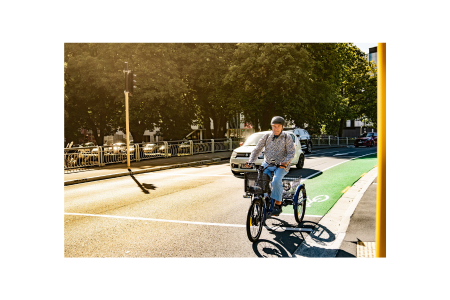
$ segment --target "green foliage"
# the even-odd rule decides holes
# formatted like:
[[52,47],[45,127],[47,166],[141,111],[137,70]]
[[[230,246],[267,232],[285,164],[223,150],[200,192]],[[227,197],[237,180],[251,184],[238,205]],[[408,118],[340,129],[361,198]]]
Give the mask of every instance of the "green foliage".
[[[123,104],[120,98],[123,94],[122,75],[120,69],[120,61],[117,57],[113,47],[109,44],[65,44],[65,62],[67,65],[65,68],[65,110],[68,115],[65,121],[67,127],[71,127],[78,126],[92,130],[96,139],[98,144],[102,144],[103,136],[111,132],[112,130],[111,124],[116,124],[120,116],[120,112],[123,111]],[[100,136],[97,135],[97,129],[100,133]]]
[[[179,67],[181,77],[186,86],[187,91],[184,95],[184,99],[195,109],[195,114],[199,125],[203,126],[206,130],[205,138],[222,138],[225,136],[226,124],[232,114],[237,110],[234,99],[229,87],[223,82],[223,78],[226,76],[234,50],[236,46],[233,44],[180,44],[175,47],[174,54],[174,59]],[[210,124],[212,120],[214,130],[211,129]]]
[[254,127],[263,130],[270,128],[270,120],[273,116],[278,115],[289,117],[296,114],[300,106],[307,105],[307,100],[304,96],[308,78],[307,73],[311,63],[308,53],[297,44],[238,44],[234,56],[233,62],[225,79],[226,83],[236,89],[235,97],[238,101],[240,107],[245,116],[246,120],[252,123]]
[[[364,117],[376,124],[376,71],[374,66],[368,63],[364,53],[351,43],[229,44],[189,44],[65,44],[64,62],[65,96],[65,135],[68,141],[79,138],[79,128],[91,129],[96,135],[97,143],[101,145],[104,135],[113,133],[117,128],[125,128],[124,84],[123,63],[127,62],[136,75],[137,88],[129,101],[130,130],[135,142],[140,142],[146,129],[161,128],[164,139],[183,139],[191,130],[191,125],[198,124],[206,128],[205,138],[224,138],[227,121],[232,124],[237,113],[243,113],[246,121],[251,123],[258,131],[270,129],[270,119],[277,114],[294,121],[297,126],[306,126],[311,133],[341,134],[345,120]],[[210,128],[211,119],[214,129]]]

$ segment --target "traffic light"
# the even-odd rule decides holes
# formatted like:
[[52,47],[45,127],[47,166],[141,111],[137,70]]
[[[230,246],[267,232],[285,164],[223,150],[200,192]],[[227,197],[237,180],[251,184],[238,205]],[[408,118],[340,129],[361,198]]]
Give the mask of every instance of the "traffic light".
[[135,83],[136,85],[136,80],[134,80],[136,76],[133,72],[134,71],[129,71],[127,78],[128,82],[127,81],[127,86],[130,97],[131,95],[132,97],[134,88],[136,88]]

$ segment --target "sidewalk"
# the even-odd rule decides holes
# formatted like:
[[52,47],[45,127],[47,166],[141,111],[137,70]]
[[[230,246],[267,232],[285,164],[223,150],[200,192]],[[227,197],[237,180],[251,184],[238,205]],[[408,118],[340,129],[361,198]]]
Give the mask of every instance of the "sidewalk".
[[365,192],[360,201],[352,216],[344,239],[336,256],[337,257],[347,257],[370,258],[375,257],[376,208],[377,178],[375,179]]
[[[233,151],[227,151],[225,152],[218,152],[214,153],[198,154],[190,156],[185,156],[144,160],[130,163],[131,174],[136,174],[161,170],[166,169],[182,167],[213,163],[223,160],[229,160]],[[106,165],[102,167],[97,166],[71,172],[64,173],[64,185],[69,185],[78,183],[130,175],[126,163],[120,163],[116,164]]]

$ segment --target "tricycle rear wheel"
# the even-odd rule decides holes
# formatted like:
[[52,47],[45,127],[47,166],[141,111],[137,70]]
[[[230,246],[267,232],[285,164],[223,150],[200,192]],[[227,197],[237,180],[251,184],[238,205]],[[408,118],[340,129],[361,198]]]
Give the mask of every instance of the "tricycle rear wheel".
[[302,221],[305,215],[306,207],[306,199],[304,200],[305,195],[306,197],[306,192],[304,187],[301,187],[298,196],[297,203],[294,204],[294,213],[295,219],[299,225]]

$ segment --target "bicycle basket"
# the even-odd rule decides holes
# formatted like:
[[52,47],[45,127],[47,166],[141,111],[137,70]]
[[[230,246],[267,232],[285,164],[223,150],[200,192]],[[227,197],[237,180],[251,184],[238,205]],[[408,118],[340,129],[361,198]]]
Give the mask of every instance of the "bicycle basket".
[[283,187],[283,198],[288,198],[286,199],[293,198],[298,186],[299,186],[301,181],[301,177],[299,178],[288,178],[284,177],[282,181]]
[[245,178],[244,182],[245,186],[245,192],[251,192],[255,193],[255,189],[251,188],[255,186],[260,188],[257,192],[261,193],[265,193],[269,192],[269,184],[271,180],[269,176],[268,175],[263,173],[260,180],[257,183],[258,173],[256,172],[254,173],[245,173],[244,178]]

